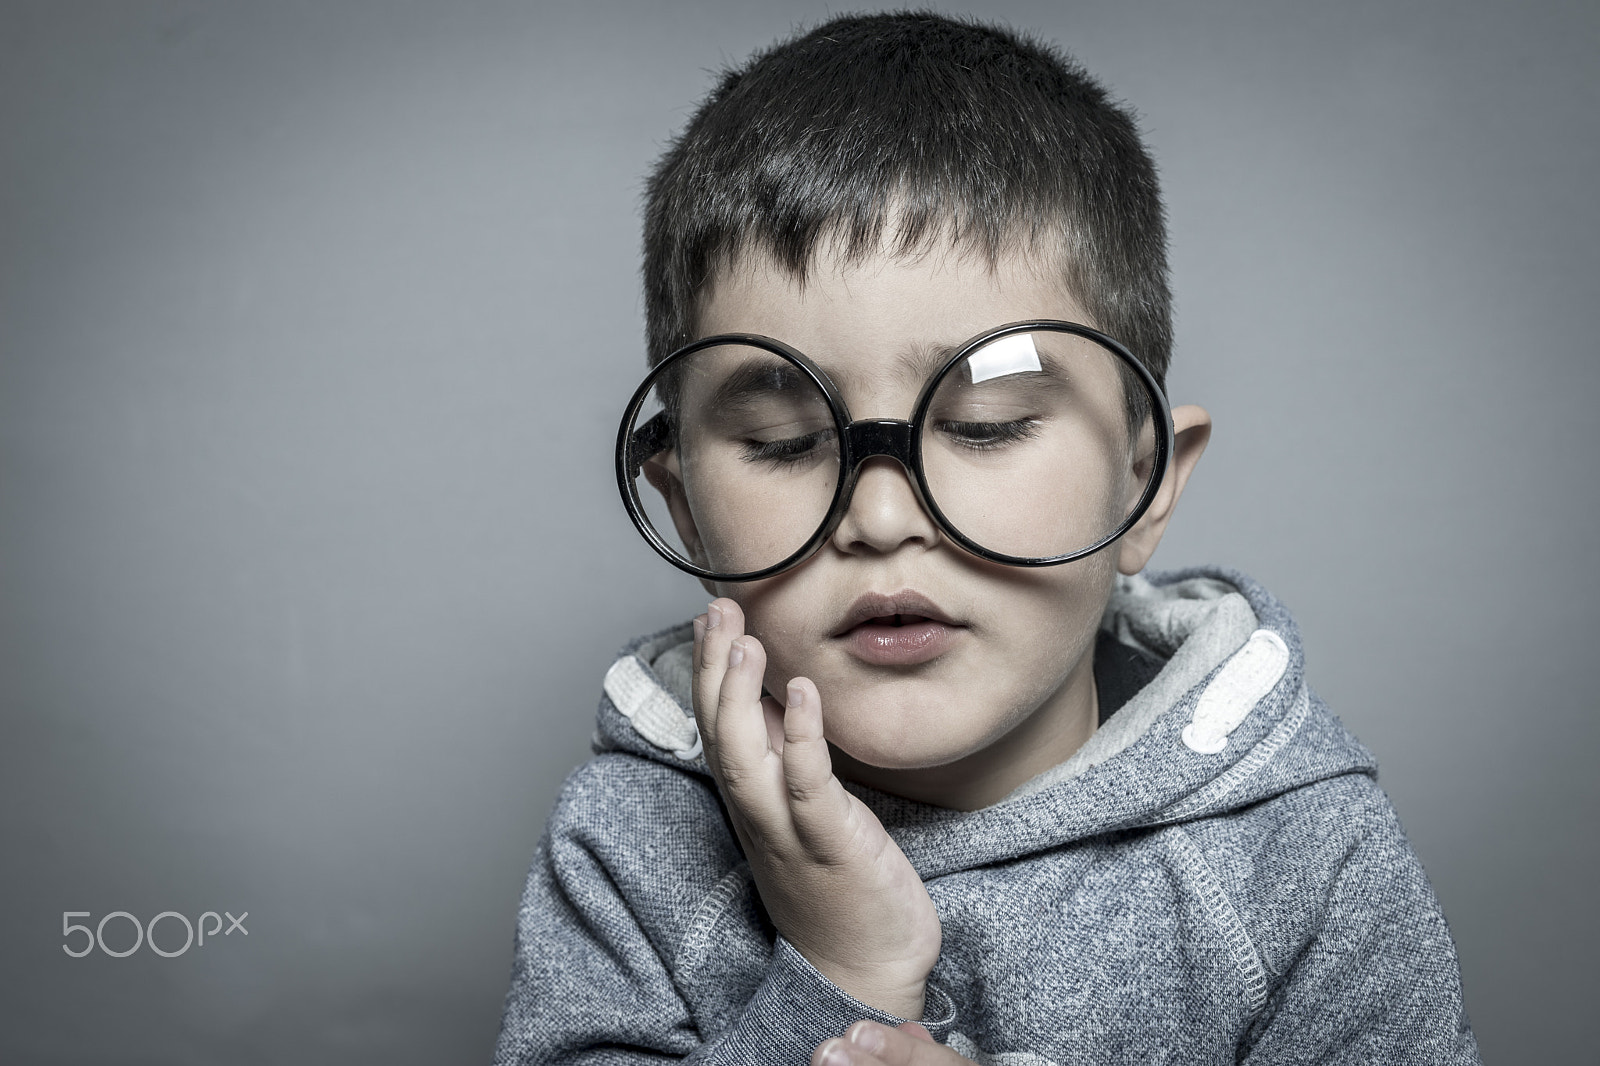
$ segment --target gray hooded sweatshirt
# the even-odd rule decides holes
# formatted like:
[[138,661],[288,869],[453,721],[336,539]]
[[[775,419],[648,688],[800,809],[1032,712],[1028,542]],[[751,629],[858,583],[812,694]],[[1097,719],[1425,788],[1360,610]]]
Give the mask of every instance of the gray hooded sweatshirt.
[[[1101,628],[1160,668],[1072,757],[980,811],[944,810],[849,784],[878,816],[922,878],[942,921],[942,953],[928,980],[923,1024],[940,1041],[979,1063],[1013,1066],[1089,1063],[1422,1064],[1479,1062],[1463,1008],[1456,954],[1436,899],[1375,776],[1375,761],[1304,684],[1299,633],[1283,606],[1243,574],[1218,569],[1121,579]],[[495,1062],[806,1064],[815,1046],[862,1018],[902,1022],[855,1000],[824,977],[770,925],[699,749],[690,704],[690,629],[684,626],[631,643],[606,675],[593,758],[568,778],[534,859],[518,917],[514,965]]]

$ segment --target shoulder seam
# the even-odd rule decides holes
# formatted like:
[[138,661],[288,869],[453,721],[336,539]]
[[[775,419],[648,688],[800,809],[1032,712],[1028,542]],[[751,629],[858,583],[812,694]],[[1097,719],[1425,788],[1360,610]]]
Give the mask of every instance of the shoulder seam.
[[1268,994],[1268,978],[1260,957],[1227,893],[1198,846],[1182,826],[1173,826],[1161,832],[1185,870],[1193,877],[1200,900],[1206,908],[1228,947],[1243,984],[1248,1013],[1247,1024],[1265,1007]]
[[673,967],[680,986],[686,983],[689,973],[702,962],[708,948],[711,932],[738,894],[747,875],[747,864],[742,862],[719,879],[696,909],[687,926],[676,953]]

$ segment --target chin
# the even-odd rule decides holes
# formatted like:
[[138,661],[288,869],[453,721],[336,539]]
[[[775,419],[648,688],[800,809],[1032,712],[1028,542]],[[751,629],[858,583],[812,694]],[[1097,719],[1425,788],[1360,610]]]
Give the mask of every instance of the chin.
[[965,735],[965,731],[952,728],[950,719],[939,713],[929,714],[927,707],[914,711],[886,712],[880,707],[870,719],[851,715],[835,729],[833,722],[826,723],[825,731],[828,741],[857,762],[880,769],[897,770],[925,769],[953,762],[983,746],[983,738]]

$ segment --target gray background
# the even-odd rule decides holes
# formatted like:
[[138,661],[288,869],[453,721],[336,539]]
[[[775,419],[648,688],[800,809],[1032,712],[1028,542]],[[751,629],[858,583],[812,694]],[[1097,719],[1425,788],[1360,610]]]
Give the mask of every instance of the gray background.
[[[564,772],[584,756],[600,674],[624,638],[683,618],[701,602],[697,587],[654,559],[626,521],[610,478],[612,422],[641,369],[637,255],[640,176],[722,64],[827,11],[823,3],[709,1],[674,5],[41,3],[0,5],[0,1060],[21,1063],[484,1062],[495,1036],[522,873]],[[1292,605],[1306,634],[1311,680],[1370,747],[1453,924],[1472,1018],[1490,1061],[1591,1061],[1597,978],[1596,698],[1594,403],[1600,9],[1591,3],[1013,3],[971,6],[1062,42],[1139,109],[1164,174],[1171,213],[1180,340],[1172,395],[1210,407],[1219,429],[1156,564],[1220,561],[1249,570]],[[176,957],[66,958],[59,913],[250,911],[247,930]]]

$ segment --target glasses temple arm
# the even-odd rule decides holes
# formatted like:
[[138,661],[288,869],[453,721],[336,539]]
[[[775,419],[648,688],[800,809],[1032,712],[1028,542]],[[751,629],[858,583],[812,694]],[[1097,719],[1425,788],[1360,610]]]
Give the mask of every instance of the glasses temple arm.
[[673,431],[667,412],[662,411],[650,418],[632,433],[629,440],[627,463],[630,479],[637,480],[644,462],[665,450],[669,447]]

